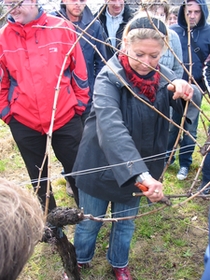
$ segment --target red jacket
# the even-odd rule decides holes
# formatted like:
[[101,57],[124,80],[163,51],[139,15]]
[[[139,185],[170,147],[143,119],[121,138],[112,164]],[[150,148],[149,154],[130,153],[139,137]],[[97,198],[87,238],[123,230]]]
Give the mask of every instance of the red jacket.
[[[0,100],[0,117],[8,124],[12,116],[23,124],[33,129],[47,134],[50,125],[53,108],[54,98],[63,63],[70,49],[73,48],[66,62],[59,86],[59,94],[55,114],[54,126],[53,130],[57,130],[69,121],[76,113],[81,115],[87,105],[89,97],[88,96],[89,87],[88,87],[86,66],[82,52],[79,43],[72,47],[76,40],[77,36],[74,32],[65,28],[75,29],[71,23],[47,14],[41,10],[39,14],[39,18],[25,25],[9,21],[0,31],[0,64],[3,70],[4,75],[1,83]],[[36,25],[55,28],[41,28]],[[63,30],[58,28],[63,26]]]

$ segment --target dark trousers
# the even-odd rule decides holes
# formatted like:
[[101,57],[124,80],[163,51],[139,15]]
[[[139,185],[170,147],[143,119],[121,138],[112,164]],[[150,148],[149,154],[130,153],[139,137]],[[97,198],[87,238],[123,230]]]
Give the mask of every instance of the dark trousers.
[[[192,155],[194,151],[195,147],[195,143],[187,134],[183,133],[183,136],[179,144],[180,144],[179,161],[180,167],[185,167],[189,168],[192,163]],[[172,150],[177,137],[178,136],[179,128],[173,125],[170,126],[168,145],[168,151]],[[195,120],[192,124],[188,123],[185,120],[184,126],[185,130],[189,132],[196,140],[197,136],[197,128],[199,119],[199,115],[198,115]],[[174,110],[172,119],[176,124],[180,125],[182,116],[179,114]]]
[[202,178],[203,185],[208,183],[209,181],[210,183],[210,152],[208,152],[206,158],[205,158],[202,170],[203,177]]
[[[20,123],[14,118],[12,118],[9,124],[10,129],[14,139],[18,147],[27,169],[34,188],[36,188],[37,184],[37,180],[39,175],[39,169],[42,165],[42,164],[46,150],[46,145],[47,135],[34,130]],[[83,130],[83,124],[82,126],[81,116],[75,115],[69,122],[62,127],[57,130],[53,132],[52,139],[52,145],[55,155],[64,167],[65,173],[71,173],[81,139]],[[41,180],[40,187],[38,191],[38,194],[44,209],[46,200],[47,180]],[[74,179],[70,176],[67,176],[68,179],[71,185],[74,195],[75,200],[78,206],[78,191],[75,185]],[[49,207],[49,211],[56,207],[56,203],[53,195],[51,191]],[[41,178],[45,179],[48,177],[47,172],[48,161],[46,160],[42,173]]]

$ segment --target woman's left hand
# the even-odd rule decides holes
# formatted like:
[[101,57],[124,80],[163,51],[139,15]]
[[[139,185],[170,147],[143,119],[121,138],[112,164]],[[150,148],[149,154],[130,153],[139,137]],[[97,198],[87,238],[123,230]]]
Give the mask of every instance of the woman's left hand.
[[170,83],[167,87],[167,89],[174,92],[173,99],[175,100],[179,98],[181,98],[187,101],[191,99],[192,99],[194,89],[193,91],[193,89],[191,85],[186,81],[182,79],[177,79],[173,81],[171,85]]

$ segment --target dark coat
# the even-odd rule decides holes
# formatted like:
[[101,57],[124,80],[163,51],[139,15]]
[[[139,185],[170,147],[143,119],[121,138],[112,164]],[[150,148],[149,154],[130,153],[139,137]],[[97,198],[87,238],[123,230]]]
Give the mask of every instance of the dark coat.
[[[85,112],[89,112],[91,106],[92,100],[93,90],[95,79],[97,75],[100,71],[104,65],[102,59],[98,53],[93,46],[95,46],[105,60],[107,59],[106,54],[106,50],[104,44],[96,40],[104,41],[103,29],[99,21],[96,19],[86,31],[90,36],[86,34],[82,35],[88,40],[81,38],[80,43],[85,60],[87,67],[88,77],[88,81],[90,89],[89,93],[90,99]],[[90,23],[94,20],[94,17],[87,5],[84,10],[80,21],[73,24],[78,25],[84,31]],[[63,4],[61,4],[61,8],[59,12],[66,18],[68,19],[66,12],[66,6]],[[61,15],[56,12],[53,12],[54,15],[59,16]],[[78,28],[75,29],[79,33],[83,32]]]
[[[205,86],[202,77],[202,70],[204,63],[204,61],[207,57],[210,52],[210,26],[207,22],[208,14],[209,14],[207,6],[205,0],[196,0],[197,3],[200,4],[202,15],[200,20],[197,26],[195,26],[191,32],[194,41],[197,47],[193,47],[191,42],[192,63],[193,61],[192,69],[192,73],[196,81],[203,90],[205,90]],[[178,18],[178,23],[169,27],[178,33],[182,47],[183,55],[183,61],[187,69],[189,69],[189,63],[188,44],[188,40],[187,25],[184,14],[184,6],[181,6],[179,11]],[[203,54],[203,60],[201,61],[197,53],[199,47]],[[183,78],[188,82],[189,78],[187,74],[184,70]]]
[[[120,25],[117,31],[116,36],[117,40],[116,41],[116,48],[120,49],[121,45],[121,42],[124,29],[129,20],[134,16],[135,10],[131,8],[130,7],[128,4],[125,4],[124,9],[123,17],[123,21]],[[101,23],[102,26],[105,32],[104,42],[105,40],[105,42],[110,44],[111,46],[111,40],[108,39],[109,36],[106,24],[106,7],[105,9],[103,5],[95,15],[94,13],[94,17],[97,17]],[[106,46],[106,49],[107,59],[111,58],[115,52],[115,51],[112,47]],[[103,9],[102,13],[101,14],[98,13]],[[99,16],[97,15],[99,14]]]
[[[142,102],[135,98],[117,76],[118,75],[126,81],[125,72],[115,54],[108,63],[115,73],[110,70],[108,66],[104,67],[97,77],[95,82],[93,104],[90,115],[86,123],[83,136],[73,170],[78,171],[94,168],[103,168],[103,170],[91,172],[76,176],[76,186],[91,195],[99,198],[105,200],[131,204],[135,197],[132,197],[132,193],[139,191],[134,185],[135,176],[143,172],[149,171],[154,178],[158,179],[163,169],[164,163],[164,154],[166,150],[169,127],[168,121]],[[183,101],[179,99],[175,101],[172,98],[173,93],[167,90],[167,81],[161,77],[156,99],[153,105],[143,94],[141,97],[169,118],[169,105],[177,109],[182,115],[183,109]],[[175,77],[174,72],[161,65],[160,71],[172,81]],[[134,92],[138,93],[137,88],[133,88]],[[130,88],[131,86],[127,81],[126,83]]]

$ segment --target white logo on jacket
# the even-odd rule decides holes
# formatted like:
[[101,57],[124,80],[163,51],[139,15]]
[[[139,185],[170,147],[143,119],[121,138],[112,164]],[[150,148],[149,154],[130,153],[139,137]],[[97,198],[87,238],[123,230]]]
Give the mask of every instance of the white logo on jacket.
[[49,48],[49,52],[51,53],[54,52],[58,52],[58,51],[57,47],[51,47],[53,48]]

